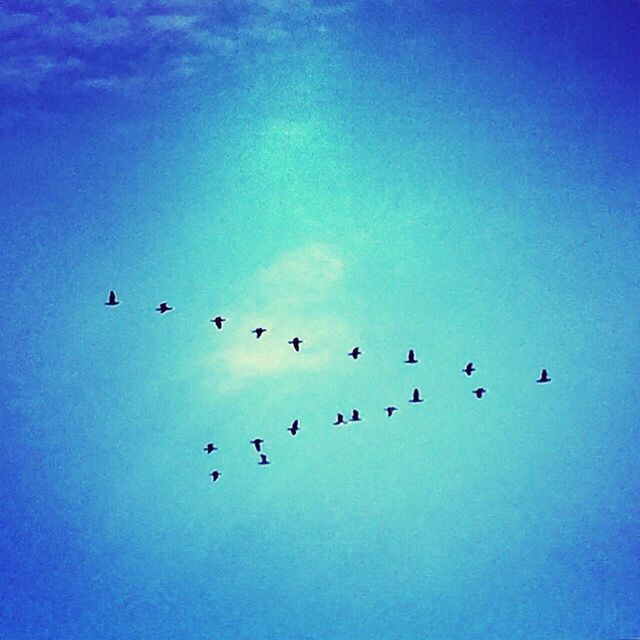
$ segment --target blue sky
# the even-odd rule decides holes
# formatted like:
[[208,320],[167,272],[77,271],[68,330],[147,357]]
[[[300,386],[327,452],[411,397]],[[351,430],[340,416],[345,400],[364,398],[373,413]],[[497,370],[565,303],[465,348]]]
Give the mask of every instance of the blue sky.
[[[488,3],[278,0],[93,2],[5,2],[0,11],[0,199],[2,242],[0,485],[0,635],[8,640],[109,638],[334,639],[490,638],[591,639],[640,635],[638,428],[639,302],[638,6],[633,3]],[[359,408],[364,421],[340,430],[331,426],[337,411],[348,412]],[[272,464],[261,468],[248,440],[262,436]],[[123,302],[115,309],[102,305],[112,287]],[[176,310],[161,317],[153,309],[164,299]],[[553,383],[535,385],[541,368],[548,367]],[[286,343],[296,334],[305,340],[298,355]],[[426,400],[418,406],[407,403],[416,385]],[[419,365],[403,365],[409,347],[417,350]],[[208,320],[219,313],[229,320],[220,332]],[[294,439],[285,430],[296,417],[303,428]],[[460,370],[469,360],[478,368],[470,380]],[[259,324],[269,329],[258,342],[249,331]],[[357,344],[365,354],[355,362],[345,355]],[[209,457],[201,449],[211,440],[221,448]],[[390,402],[400,410],[389,420],[382,409]],[[480,384],[489,390],[480,401],[470,393]],[[214,467],[224,474],[214,485],[207,475]]]

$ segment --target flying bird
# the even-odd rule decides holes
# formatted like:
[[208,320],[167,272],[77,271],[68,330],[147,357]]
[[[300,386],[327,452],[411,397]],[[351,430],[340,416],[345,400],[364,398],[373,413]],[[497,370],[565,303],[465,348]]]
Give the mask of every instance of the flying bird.
[[212,482],[216,482],[219,478],[221,476],[221,472],[217,471],[219,470],[214,470],[209,474],[212,478]]
[[301,351],[300,350],[300,344],[304,341],[296,337],[294,339],[288,342],[289,344],[293,345],[294,350],[297,352]]
[[250,332],[256,334],[256,339],[259,339],[262,335],[263,333],[267,331],[267,329],[266,328],[258,327],[254,329]]
[[418,361],[415,356],[415,352],[412,348],[408,353],[407,359],[404,363],[413,364],[418,363]]
[[263,439],[257,438],[249,442],[253,444],[257,452],[261,452],[261,445],[264,441]]
[[220,331],[223,327],[223,323],[227,320],[226,319],[220,316],[216,316],[216,317],[210,320],[210,322],[215,324],[215,325]]
[[551,379],[548,375],[548,373],[546,369],[542,369],[540,376],[540,378],[535,382],[540,383],[546,383],[551,381]]
[[161,302],[157,308],[156,307],[156,311],[160,312],[160,314],[164,314],[165,313],[173,310],[173,307],[168,306],[168,302]]
[[385,408],[385,410],[387,413],[388,417],[390,417],[392,416],[394,412],[398,410],[397,407],[393,406],[389,406]]
[[415,403],[420,403],[424,400],[420,398],[420,393],[418,388],[414,388],[412,396],[412,399],[408,402]]
[[351,419],[349,420],[354,421],[359,421],[361,420],[359,412],[357,409],[353,409]]
[[462,371],[468,376],[471,376],[474,371],[476,370],[474,367],[472,362],[469,362],[466,366]]
[[211,454],[214,451],[219,449],[212,443],[208,443],[203,449],[207,454]]
[[355,360],[361,355],[362,355],[362,350],[361,352],[358,346],[357,346],[353,348],[353,350],[347,355],[351,357]]
[[292,424],[288,429],[288,431],[290,431],[292,436],[295,436],[296,434],[300,429],[299,424],[299,420],[295,419]]
[[336,422],[332,423],[336,426],[343,424],[346,424],[343,414],[339,413],[338,412]]
[[482,387],[480,387],[476,389],[471,392],[474,393],[478,399],[481,399],[484,394],[485,394],[487,390]]
[[107,306],[116,306],[120,304],[121,303],[117,300],[115,291],[111,290],[109,294],[108,301],[104,303]]
[[260,455],[260,462],[257,464],[262,465],[266,465],[270,464],[270,461],[268,459],[266,454],[262,453]]

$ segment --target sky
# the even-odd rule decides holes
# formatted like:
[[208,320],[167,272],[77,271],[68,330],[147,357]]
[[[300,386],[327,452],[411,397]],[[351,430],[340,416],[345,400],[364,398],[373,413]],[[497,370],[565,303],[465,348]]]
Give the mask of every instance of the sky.
[[[372,0],[110,0],[9,0],[0,7],[0,257],[0,636],[3,640],[166,639],[401,640],[467,637],[566,640],[640,637],[639,386],[640,299],[639,6],[636,2],[483,2]],[[262,467],[249,441],[260,436],[272,464]],[[363,421],[336,429],[335,416],[356,409]],[[113,288],[122,304],[113,308],[103,305]],[[175,310],[160,316],[154,308],[166,300]],[[218,313],[228,319],[220,332],[210,322]],[[478,370],[468,379],[460,370],[471,360]],[[298,354],[287,344],[295,335],[304,341]],[[364,353],[356,362],[346,355],[356,344]],[[269,329],[258,341],[249,331],[258,325]],[[294,438],[286,430],[295,418],[302,428]],[[544,366],[552,383],[535,384]],[[480,401],[470,392],[480,385],[488,390]],[[209,456],[201,449],[209,441],[220,448]],[[425,402],[408,403],[415,386]],[[420,363],[403,364],[412,347]],[[390,403],[400,409],[389,419],[383,409]]]

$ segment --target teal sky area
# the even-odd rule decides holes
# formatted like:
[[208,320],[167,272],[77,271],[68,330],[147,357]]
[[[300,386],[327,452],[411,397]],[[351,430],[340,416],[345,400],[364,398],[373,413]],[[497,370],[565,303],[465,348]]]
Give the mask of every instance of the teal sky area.
[[[163,639],[401,640],[464,637],[569,640],[640,636],[639,444],[639,109],[640,9],[633,2],[593,3],[316,2],[312,0],[80,2],[9,1],[0,11],[0,217],[3,303],[0,307],[0,636],[6,640]],[[250,439],[261,437],[272,464],[260,467]],[[363,421],[334,428],[337,411],[349,416],[356,407]],[[112,309],[103,305],[113,288],[122,304]],[[535,384],[542,368],[548,368],[551,384]],[[209,321],[219,313],[227,319],[221,332]],[[154,310],[162,300],[175,308],[162,316]],[[296,335],[304,340],[299,354],[287,343]],[[419,364],[404,364],[408,349],[415,349]],[[346,355],[357,344],[364,353],[356,362]],[[258,341],[249,331],[258,325],[269,329]],[[294,438],[286,430],[296,418],[302,428]],[[461,372],[470,360],[477,370],[470,379]],[[208,441],[220,448],[209,456],[201,449]],[[416,386],[425,402],[408,403]]]

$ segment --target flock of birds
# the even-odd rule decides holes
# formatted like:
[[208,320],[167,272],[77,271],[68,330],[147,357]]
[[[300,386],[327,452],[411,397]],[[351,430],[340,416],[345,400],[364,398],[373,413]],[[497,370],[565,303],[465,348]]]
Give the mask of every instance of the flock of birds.
[[[260,438],[255,438],[249,442],[260,456],[258,465],[264,466],[270,464],[267,454],[263,452],[262,447],[265,441]],[[362,420],[358,409],[353,409],[350,419],[345,420],[344,414],[338,413],[333,426],[345,425],[351,422],[358,422]],[[174,310],[166,301],[162,301],[155,310],[161,315]],[[535,382],[539,384],[549,383],[551,379],[546,368],[542,368],[540,376]],[[115,292],[111,290],[105,305],[113,307],[120,304]],[[219,315],[209,321],[216,326],[218,330],[222,330],[226,318]],[[299,420],[295,419],[287,430],[294,438],[300,429]],[[415,364],[419,362],[413,349],[410,349],[404,364]],[[468,362],[462,371],[466,376],[471,377],[476,370],[473,362]],[[296,336],[288,342],[298,353],[303,340]],[[423,402],[418,388],[414,388],[410,403],[419,403]],[[357,345],[347,355],[356,361],[363,353]],[[251,330],[258,340],[268,330],[263,327],[257,327]],[[488,390],[481,386],[471,392],[480,400]],[[219,450],[213,443],[207,443],[203,449],[208,455]],[[392,417],[394,412],[398,411],[398,407],[391,405],[384,408],[388,417]],[[220,470],[214,470],[209,475],[214,483],[222,476]]]

